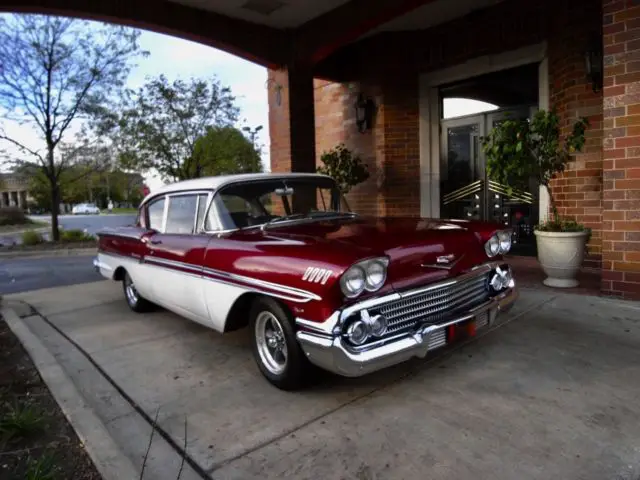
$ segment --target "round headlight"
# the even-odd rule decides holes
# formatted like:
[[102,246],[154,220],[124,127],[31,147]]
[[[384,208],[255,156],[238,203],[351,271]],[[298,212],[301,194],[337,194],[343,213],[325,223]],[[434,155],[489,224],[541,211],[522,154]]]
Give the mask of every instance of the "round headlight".
[[485,249],[486,253],[489,257],[493,257],[497,255],[500,251],[500,242],[497,236],[493,235],[486,243],[485,245]]
[[386,269],[385,265],[378,261],[373,261],[368,264],[366,272],[366,283],[365,288],[369,291],[375,291],[382,287],[386,279]]
[[499,245],[499,249],[502,254],[508,253],[512,245],[511,234],[509,231],[500,231],[498,234]]
[[348,327],[347,331],[347,335],[349,339],[353,344],[357,345],[361,345],[366,342],[369,336],[369,327],[366,323],[361,320],[356,320]]
[[341,288],[344,295],[350,298],[359,295],[364,290],[366,278],[364,270],[358,266],[352,267],[344,273],[340,280]]
[[378,337],[382,337],[386,333],[387,327],[387,322],[386,318],[382,315],[376,315],[371,318],[370,329],[372,335]]

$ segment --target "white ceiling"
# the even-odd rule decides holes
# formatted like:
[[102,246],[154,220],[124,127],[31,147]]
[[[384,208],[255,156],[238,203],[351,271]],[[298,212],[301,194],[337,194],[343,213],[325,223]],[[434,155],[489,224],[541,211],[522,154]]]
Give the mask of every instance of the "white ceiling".
[[[310,20],[338,7],[350,0],[168,0],[181,4],[276,28],[295,28]],[[428,28],[467,14],[474,10],[495,4],[504,0],[435,0],[404,15],[396,18],[369,32],[366,36],[385,31],[395,31],[416,30]],[[243,8],[247,1],[277,5],[283,4],[270,14],[266,15]]]
[[438,0],[426,4],[402,16],[397,17],[389,22],[384,24],[377,28],[370,31],[366,36],[385,31],[400,31],[419,30],[429,28],[452,20],[467,15],[473,11],[485,8],[499,3],[505,0]]
[[170,0],[170,1],[240,19],[277,28],[294,28],[347,2],[349,0],[263,0],[259,3],[280,3],[284,5],[269,15],[265,15],[243,8],[248,0]]

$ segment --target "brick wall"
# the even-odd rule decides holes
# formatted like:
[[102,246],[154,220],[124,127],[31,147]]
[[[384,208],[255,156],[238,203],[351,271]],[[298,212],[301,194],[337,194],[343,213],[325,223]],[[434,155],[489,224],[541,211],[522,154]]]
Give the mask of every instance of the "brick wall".
[[380,181],[381,179],[380,168],[384,158],[384,152],[378,146],[384,143],[381,128],[383,124],[383,109],[378,109],[373,129],[362,133],[357,130],[354,105],[360,92],[373,98],[376,105],[380,105],[382,98],[379,87],[355,82],[342,84],[323,80],[315,80],[316,136],[316,163],[320,166],[322,154],[343,142],[354,154],[358,155],[367,167],[370,175],[368,180],[354,187],[347,196],[350,207],[359,213],[365,215],[379,216],[381,201]]
[[[534,2],[507,0],[491,8],[425,31],[382,35],[345,49],[319,67],[323,74],[353,82],[334,83],[316,80],[314,87],[316,118],[316,155],[342,142],[359,154],[370,167],[371,178],[347,196],[355,210],[372,215],[418,215],[420,200],[418,85],[418,74],[458,64],[481,55],[493,54],[534,44],[546,40],[548,44],[550,84],[550,103],[558,108],[563,122],[563,131],[567,133],[578,116],[587,116],[591,123],[584,152],[576,157],[565,173],[552,186],[561,214],[579,220],[593,229],[586,266],[614,269],[607,281],[630,281],[638,271],[622,273],[616,261],[640,261],[634,252],[621,252],[621,248],[634,248],[638,229],[620,235],[608,221],[631,222],[638,220],[632,203],[622,204],[621,201],[640,201],[632,175],[639,175],[632,158],[640,158],[640,143],[616,149],[615,144],[635,141],[615,137],[632,134],[640,136],[640,121],[614,118],[640,109],[630,103],[630,95],[639,95],[633,74],[640,70],[640,55],[616,60],[615,69],[609,68],[603,109],[603,94],[593,92],[585,75],[584,58],[588,35],[602,31],[602,0],[549,0]],[[626,9],[630,0],[605,1],[609,11],[613,8],[625,9],[616,16],[605,12],[605,41],[612,42],[606,49],[613,56],[636,48],[634,8]],[[374,97],[379,107],[374,130],[360,135],[355,126],[353,104],[359,91]],[[277,154],[279,132],[272,128],[272,160],[278,163]],[[628,169],[621,178],[621,162],[614,168],[612,155],[622,155]],[[620,95],[625,95],[629,106],[620,106]],[[628,208],[623,220],[616,210]],[[605,170],[603,175],[603,141],[605,145]],[[603,234],[603,214],[608,233]],[[616,104],[616,109],[606,107],[607,102]]]
[[548,40],[550,91],[550,105],[555,106],[562,119],[562,136],[571,133],[574,122],[580,117],[588,117],[590,126],[586,133],[586,143],[583,152],[575,156],[563,174],[553,181],[551,185],[554,198],[561,216],[574,219],[591,228],[593,233],[588,246],[588,254],[583,266],[600,269],[602,257],[602,149],[603,123],[602,92],[594,93],[591,82],[586,78],[584,52],[588,45],[589,35],[594,31],[597,35],[601,30],[601,6],[598,2],[565,1],[563,14],[553,17]]
[[603,105],[605,114],[604,125],[605,142],[603,148],[604,159],[603,212],[603,258],[602,289],[607,293],[627,298],[640,299],[640,6],[636,0],[603,0],[603,13],[605,84]]

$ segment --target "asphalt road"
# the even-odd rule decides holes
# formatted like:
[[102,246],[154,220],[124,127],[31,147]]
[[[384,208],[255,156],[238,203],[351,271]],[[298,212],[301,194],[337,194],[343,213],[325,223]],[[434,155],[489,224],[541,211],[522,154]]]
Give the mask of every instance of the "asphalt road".
[[[31,258],[0,259],[0,294],[8,294],[59,286],[64,286],[99,281],[103,279],[92,267],[92,256],[70,256],[68,257]],[[135,215],[82,215],[76,216],[64,215],[60,217],[60,226],[65,229],[86,229],[88,233],[93,234],[105,227],[116,227],[130,224],[135,221]],[[49,222],[50,216],[32,216],[32,218]]]
[[[88,233],[93,235],[103,228],[108,227],[115,227],[128,225],[134,223],[136,216],[133,214],[113,214],[111,215],[63,215],[59,217],[59,222],[62,228],[67,230],[76,229],[87,230]],[[50,222],[50,216],[46,215],[32,215],[31,218],[42,221]]]
[[103,280],[102,276],[93,269],[92,260],[94,256],[70,256],[66,257],[30,258],[0,259],[0,294],[8,294],[59,286],[66,286]]

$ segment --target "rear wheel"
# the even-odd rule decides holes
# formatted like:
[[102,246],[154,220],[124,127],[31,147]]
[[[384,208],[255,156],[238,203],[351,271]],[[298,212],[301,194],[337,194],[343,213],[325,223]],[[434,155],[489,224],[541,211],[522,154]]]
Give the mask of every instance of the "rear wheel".
[[250,317],[250,325],[253,356],[261,372],[270,383],[283,390],[295,390],[304,386],[311,370],[311,366],[296,339],[292,316],[279,304],[271,298],[261,298],[256,300],[252,307]]
[[148,301],[139,294],[132,279],[129,274],[125,270],[123,280],[123,289],[126,301],[131,310],[137,313],[146,312],[152,310],[153,304]]

